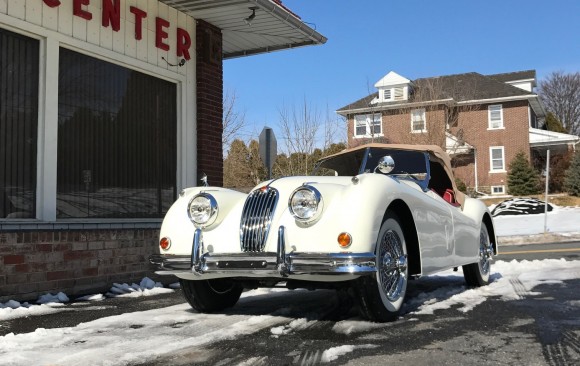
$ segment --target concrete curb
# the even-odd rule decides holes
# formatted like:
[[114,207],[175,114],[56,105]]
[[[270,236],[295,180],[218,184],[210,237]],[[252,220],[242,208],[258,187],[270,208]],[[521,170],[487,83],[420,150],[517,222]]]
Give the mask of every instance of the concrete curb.
[[498,243],[500,246],[511,245],[534,244],[563,243],[562,242],[580,241],[580,232],[571,232],[567,233],[553,233],[539,234],[520,236],[502,236],[498,237]]

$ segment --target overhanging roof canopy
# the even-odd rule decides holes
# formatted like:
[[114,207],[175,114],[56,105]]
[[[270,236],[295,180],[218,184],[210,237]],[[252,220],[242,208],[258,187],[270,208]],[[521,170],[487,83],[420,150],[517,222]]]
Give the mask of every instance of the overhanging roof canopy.
[[530,144],[531,147],[545,147],[561,145],[574,145],[580,143],[580,137],[574,135],[544,130],[533,128],[529,128],[529,132]]
[[[281,1],[269,0],[159,0],[162,2],[197,19],[201,19],[221,29],[223,38],[223,55],[225,59],[275,51],[278,50],[325,43],[327,39],[322,35],[302,21],[298,16],[282,5]],[[253,7],[255,7],[255,16],[251,21],[251,26],[244,20],[252,14]]]

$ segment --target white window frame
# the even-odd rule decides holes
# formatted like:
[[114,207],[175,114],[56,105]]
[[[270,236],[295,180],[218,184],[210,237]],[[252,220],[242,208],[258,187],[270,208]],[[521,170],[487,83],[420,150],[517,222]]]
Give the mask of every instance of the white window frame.
[[[505,167],[505,150],[504,146],[490,146],[489,151],[490,173],[504,173],[506,172]],[[501,158],[502,166],[500,169],[496,169],[493,164],[494,160],[500,160],[498,159],[494,159],[493,156],[493,151],[496,150],[501,150],[501,154],[502,154]]]
[[[501,195],[505,194],[505,185],[494,185],[496,186],[491,186],[491,194],[494,195]],[[495,189],[497,188],[501,189],[501,192],[495,192]]]
[[[22,219],[18,225],[12,221],[0,219],[0,227],[9,227],[13,225],[23,228],[28,224],[35,228],[45,224],[47,228],[53,228],[52,224],[56,222],[74,225],[75,219],[57,219],[57,182],[58,118],[58,93],[53,92],[58,85],[60,47],[67,48],[101,60],[151,75],[176,84],[177,92],[177,104],[176,109],[178,138],[177,145],[176,191],[196,184],[195,165],[195,144],[188,143],[194,135],[191,131],[196,122],[193,108],[187,108],[188,102],[193,97],[189,86],[195,83],[195,72],[191,72],[194,66],[186,66],[191,70],[175,73],[149,63],[144,63],[133,57],[127,56],[64,36],[44,35],[3,24],[1,28],[39,40],[39,50],[40,54],[38,122],[36,176],[36,217],[32,219]],[[112,225],[111,223],[127,223],[145,222],[158,223],[160,219],[100,219],[82,219],[83,223]]]
[[[381,137],[383,136],[382,127],[382,122],[381,113],[376,113],[372,114],[355,115],[353,119],[353,126],[354,128],[353,133],[355,138],[362,138]],[[357,125],[362,127],[364,123],[365,129],[365,134],[357,134]],[[381,130],[377,133],[372,134],[372,126],[377,124],[378,121],[379,130]]]
[[[488,130],[494,130],[505,129],[504,125],[503,112],[503,108],[501,104],[498,104],[494,105],[489,105],[488,108]],[[500,116],[499,120],[492,120],[492,114],[495,112],[499,112],[499,116]]]
[[[415,109],[411,110],[411,133],[427,133],[427,129],[426,112],[424,108],[418,108],[420,109]],[[414,129],[414,117],[416,113],[420,113],[422,117],[423,123],[423,129]]]

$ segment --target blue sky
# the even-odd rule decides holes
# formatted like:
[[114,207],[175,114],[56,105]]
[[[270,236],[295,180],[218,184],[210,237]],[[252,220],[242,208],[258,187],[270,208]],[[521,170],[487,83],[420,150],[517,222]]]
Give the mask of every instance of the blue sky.
[[464,1],[394,0],[283,0],[284,4],[300,16],[303,21],[315,24],[316,30],[328,38],[327,44],[228,60],[224,61],[224,88],[238,94],[237,109],[245,112],[249,129],[240,137],[247,139],[260,132],[263,126],[268,125],[276,132],[280,108],[298,106],[306,100],[323,115],[328,111],[335,117],[334,111],[374,91],[373,84],[392,70],[410,79],[467,72],[488,74],[535,69],[539,81],[554,71],[575,72],[580,71],[580,0],[508,0]]

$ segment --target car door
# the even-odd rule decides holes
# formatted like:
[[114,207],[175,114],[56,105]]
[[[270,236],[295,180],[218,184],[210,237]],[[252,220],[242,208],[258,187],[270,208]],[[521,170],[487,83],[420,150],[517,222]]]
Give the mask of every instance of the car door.
[[428,191],[424,193],[425,199],[424,206],[420,209],[416,211],[416,222],[419,240],[421,245],[421,252],[423,273],[426,274],[438,271],[442,269],[452,267],[455,262],[454,258],[455,254],[455,244],[453,210],[455,208],[445,201],[436,193],[432,191]]

